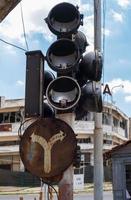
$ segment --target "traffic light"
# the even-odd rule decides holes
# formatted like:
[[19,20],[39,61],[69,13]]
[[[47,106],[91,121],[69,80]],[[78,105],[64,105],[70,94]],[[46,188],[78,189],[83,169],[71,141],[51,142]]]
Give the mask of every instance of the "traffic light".
[[77,168],[80,168],[81,162],[81,149],[79,145],[77,145],[74,157],[73,166]]
[[58,111],[63,112],[68,112],[73,109],[79,117],[84,115],[87,111],[96,112],[102,112],[101,84],[100,86],[99,82],[101,78],[102,70],[102,57],[100,53],[96,51],[92,52],[88,52],[84,55],[87,46],[89,45],[84,34],[80,31],[78,31],[79,27],[83,24],[83,15],[79,13],[79,8],[69,3],[64,2],[56,5],[51,10],[45,20],[51,32],[57,36],[57,40],[51,44],[47,51],[46,56],[46,60],[50,68],[57,73],[57,78],[56,78],[50,82],[46,90],[46,96],[48,101],[50,105]]

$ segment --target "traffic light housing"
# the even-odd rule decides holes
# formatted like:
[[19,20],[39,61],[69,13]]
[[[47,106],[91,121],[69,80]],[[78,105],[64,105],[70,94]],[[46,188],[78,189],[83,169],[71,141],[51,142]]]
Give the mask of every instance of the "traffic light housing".
[[57,110],[64,111],[66,111],[70,109],[75,106],[78,102],[80,98],[81,93],[81,89],[79,85],[76,80],[71,77],[67,76],[61,76],[51,82],[50,83],[47,88],[46,92],[46,96],[48,101],[51,106]]
[[81,15],[78,9],[78,7],[76,7],[73,5],[69,3],[64,2],[64,3],[57,4],[57,5],[53,7],[49,13],[47,18],[45,20],[48,26],[52,33],[53,33],[59,37],[66,37],[71,35],[72,34],[76,33],[79,26],[83,24],[83,15]]
[[[84,34],[77,29],[83,24],[83,15],[79,13],[79,8],[69,3],[64,3],[56,4],[51,10],[45,20],[51,32],[57,36],[57,40],[51,44],[47,51],[46,56],[46,60],[50,68],[57,73],[57,78],[52,81],[48,86],[46,92],[46,96],[48,101],[50,105],[58,111],[63,112],[75,111],[79,116],[83,116],[87,111],[96,112],[102,112],[102,107],[101,86],[99,83],[102,73],[102,55],[97,51],[84,53],[86,52],[86,47],[89,45]],[[85,53],[85,55],[82,54]]]
[[45,59],[44,56],[41,51],[37,50],[39,51],[32,51],[26,52],[26,77],[25,96],[25,117],[27,118],[32,117],[36,117],[41,115],[42,114],[43,100],[43,93],[44,75],[44,63]]
[[77,168],[80,168],[81,162],[81,149],[79,145],[77,145],[74,157],[73,166]]
[[26,118],[35,117],[40,117],[38,116],[45,117],[53,117],[55,116],[55,112],[53,108],[46,103],[44,101],[44,97],[46,94],[46,90],[49,84],[55,77],[53,73],[48,71],[44,70],[45,57],[41,51],[39,50],[35,50],[37,51],[32,51],[26,52],[26,75],[25,94],[25,116]]
[[[44,104],[44,100],[46,98],[51,107],[61,113],[70,112],[75,112],[78,118],[84,116],[86,112],[102,112],[102,107],[101,86],[99,82],[101,78],[102,72],[102,56],[100,52],[96,51],[90,52],[86,52],[86,47],[89,45],[86,38],[85,34],[77,29],[83,24],[83,15],[79,13],[79,8],[69,3],[64,2],[56,5],[51,10],[45,20],[50,30],[57,36],[57,40],[52,43],[49,47],[45,57],[41,51],[33,51],[25,53],[27,57],[26,78],[26,84],[25,107],[25,116],[28,117],[39,116],[43,116]],[[45,60],[49,66],[57,74],[56,78],[53,73],[44,70],[44,64]]]

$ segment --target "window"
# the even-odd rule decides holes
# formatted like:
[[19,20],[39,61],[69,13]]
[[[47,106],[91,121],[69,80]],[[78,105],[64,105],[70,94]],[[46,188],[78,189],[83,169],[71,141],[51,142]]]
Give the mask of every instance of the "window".
[[112,141],[110,140],[105,140],[104,138],[103,143],[106,144],[112,144]]
[[90,138],[85,138],[79,139],[77,140],[79,144],[80,143],[91,143],[91,138],[89,137]]
[[22,117],[21,112],[19,111],[15,111],[17,112],[10,112],[0,113],[0,123],[11,123],[20,122]]
[[102,118],[102,120],[103,124],[107,125],[111,125],[111,115],[108,113],[103,113]]
[[117,119],[113,117],[113,125],[116,127],[118,127],[118,119]]

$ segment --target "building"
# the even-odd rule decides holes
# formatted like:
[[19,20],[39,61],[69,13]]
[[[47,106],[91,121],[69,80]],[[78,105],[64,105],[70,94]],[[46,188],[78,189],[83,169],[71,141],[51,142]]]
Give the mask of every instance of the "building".
[[[5,97],[0,97],[0,169],[8,169],[12,171],[24,171],[24,167],[20,159],[19,152],[19,139],[18,130],[20,126],[21,122],[24,118],[24,99],[18,99],[6,100]],[[123,143],[128,140],[129,136],[129,118],[119,109],[115,106],[105,102],[103,110],[103,134],[104,138],[103,143],[103,152],[111,149],[115,146]],[[85,165],[93,165],[94,161],[93,160],[93,156],[94,124],[94,113],[87,113],[87,115],[83,117],[84,118],[78,121],[75,121],[75,133],[77,134],[78,144],[80,145],[82,154],[82,160]]]
[[115,147],[111,150],[105,153],[104,156],[105,159],[111,159],[112,163],[112,172],[113,182],[112,180],[113,186],[113,199],[116,200],[127,200],[131,199],[131,140],[128,140],[128,141],[120,145]]
[[5,97],[0,97],[0,169],[8,169],[12,171],[19,171],[23,170],[23,165],[20,160],[19,151],[19,141],[18,130],[20,126],[20,121],[21,121],[23,117],[24,107],[24,101],[23,99],[9,100],[5,100]]
[[[104,104],[103,111],[103,137],[103,153],[113,148],[114,146],[122,144],[124,142],[126,142],[129,138],[129,119],[119,108],[114,105],[105,102]],[[81,150],[84,155],[85,159],[85,164],[89,164],[93,166],[94,161],[93,158],[94,158],[93,151],[94,147],[93,143],[94,139],[94,113],[89,112],[81,121],[75,121],[75,132],[78,136],[77,135],[78,140],[78,144],[81,146]]]

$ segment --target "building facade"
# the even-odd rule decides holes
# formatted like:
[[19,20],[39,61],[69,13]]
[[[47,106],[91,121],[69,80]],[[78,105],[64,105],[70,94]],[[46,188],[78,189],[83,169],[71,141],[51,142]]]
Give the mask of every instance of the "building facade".
[[[19,141],[20,141],[18,132],[21,122],[24,118],[24,99],[18,99],[6,100],[5,97],[0,97],[0,169],[8,169],[12,171],[24,171],[24,167],[20,159],[19,152]],[[129,118],[119,109],[113,105],[108,103],[104,103],[103,114],[103,152],[111,149],[115,146],[121,144],[129,139],[129,133],[130,127]],[[76,120],[75,123],[74,130],[77,135],[78,144],[80,145],[82,154],[81,158],[84,165],[93,165],[94,161],[93,149],[94,147],[93,143],[94,139],[94,113],[90,112],[80,120]]]
[[[121,144],[129,139],[129,118],[117,107],[109,103],[104,102],[102,117],[103,127],[103,153],[111,149],[115,146]],[[94,151],[93,153],[94,147],[94,130],[95,126],[94,117],[94,113],[89,112],[83,119],[79,121],[75,120],[75,132],[77,135],[78,140],[78,144],[81,146],[81,150],[84,155],[85,164],[94,166]]]

